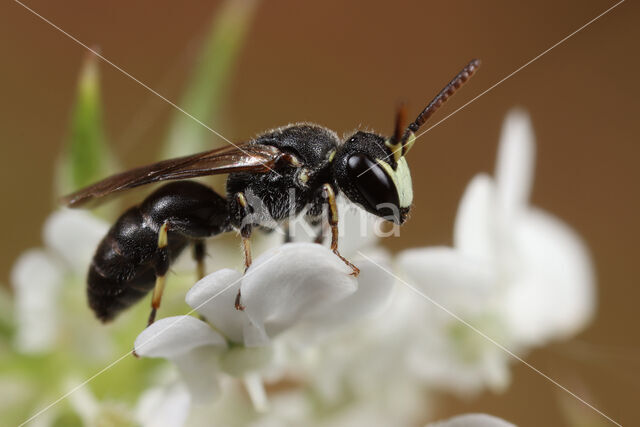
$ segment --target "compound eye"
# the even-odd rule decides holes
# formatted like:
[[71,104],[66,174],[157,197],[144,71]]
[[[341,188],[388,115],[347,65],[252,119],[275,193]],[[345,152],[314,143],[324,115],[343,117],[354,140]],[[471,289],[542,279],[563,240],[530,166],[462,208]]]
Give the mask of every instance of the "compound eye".
[[373,161],[367,156],[363,154],[354,154],[347,160],[347,168],[350,180],[354,183],[357,189],[368,205],[364,207],[371,212],[383,217],[394,217],[398,215],[399,203],[398,191],[394,182],[381,166]]

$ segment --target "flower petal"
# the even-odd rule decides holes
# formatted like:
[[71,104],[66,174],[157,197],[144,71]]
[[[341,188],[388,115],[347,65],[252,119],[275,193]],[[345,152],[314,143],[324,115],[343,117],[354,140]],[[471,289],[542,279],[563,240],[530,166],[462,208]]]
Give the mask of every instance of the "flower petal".
[[162,357],[172,359],[183,355],[198,347],[207,346],[217,346],[226,347],[226,341],[219,333],[215,331],[206,323],[191,316],[175,316],[161,319],[155,322],[140,333],[136,339],[134,345],[135,352],[140,356],[149,357]]
[[495,392],[501,392],[506,389],[510,381],[509,361],[507,355],[497,348],[476,348],[476,358],[472,360],[467,360],[464,355],[461,355],[458,348],[445,340],[436,339],[431,342],[422,339],[421,346],[409,347],[406,356],[410,370],[432,388],[442,391],[448,391],[462,397],[467,397],[475,395],[484,391],[488,388]]
[[501,211],[507,220],[527,206],[533,179],[535,148],[533,131],[528,114],[520,110],[511,110],[504,121],[498,153],[495,174],[497,193],[497,199]]
[[235,309],[235,299],[241,284],[242,276],[240,272],[229,269],[223,269],[206,276],[195,284],[186,295],[186,302],[205,317],[207,321],[234,343],[243,343],[243,325],[248,321],[245,313]]
[[190,392],[194,403],[207,402],[217,394],[219,386],[217,373],[219,350],[226,348],[226,342],[224,338],[207,324],[191,316],[175,316],[158,320],[143,331],[136,339],[134,345],[135,352],[140,356],[149,357],[162,357],[170,359],[178,368]]
[[62,209],[51,214],[46,220],[43,231],[43,239],[46,245],[56,251],[62,258],[76,273],[84,276],[93,255],[100,241],[108,231],[108,225],[86,211],[67,209]]
[[428,424],[427,427],[515,427],[515,425],[504,420],[491,415],[483,414],[467,414],[456,416],[446,420]]
[[219,361],[219,365],[221,370],[228,374],[236,377],[240,377],[248,373],[256,372],[268,365],[274,358],[273,346],[250,347],[240,346],[233,346],[222,354]]
[[508,291],[505,304],[508,324],[514,337],[527,344],[540,344],[552,338],[563,338],[574,334],[583,328],[593,316],[596,303],[596,292],[594,275],[588,250],[577,234],[560,220],[539,210],[532,209],[520,220],[516,229],[515,246],[520,264],[513,266],[514,282]]
[[42,352],[50,348],[57,337],[58,322],[59,324],[57,305],[63,273],[61,268],[46,251],[33,249],[23,253],[16,262],[11,273],[11,280],[15,294],[15,311],[17,327],[16,346],[22,351],[28,353]]
[[454,227],[454,246],[465,255],[485,260],[492,260],[495,254],[496,235],[495,224],[495,190],[494,183],[487,174],[479,174],[472,179],[465,191],[459,205]]
[[176,383],[171,385],[156,387],[148,390],[143,393],[137,405],[136,416],[137,421],[144,427],[172,427],[184,425],[189,414],[190,404],[190,396],[186,389],[180,384]]
[[245,374],[244,383],[253,405],[254,409],[259,413],[264,413],[268,412],[269,404],[263,381],[260,375],[256,373]]
[[466,256],[459,251],[446,247],[428,247],[406,250],[400,253],[397,258],[398,267],[405,273],[409,280],[428,296],[446,308],[457,312],[462,310],[467,313],[485,309],[485,304],[491,297],[495,289],[496,279],[494,270],[486,262]]
[[382,250],[370,251],[359,256],[354,256],[351,260],[360,270],[357,290],[343,299],[307,317],[306,321],[325,328],[329,326],[343,325],[347,323],[374,315],[381,312],[387,308],[390,302],[395,282],[395,278],[390,274],[386,273],[382,268],[391,271],[389,254]]
[[[271,250],[256,259],[248,270],[242,282],[242,302],[245,307],[245,311],[251,322],[261,333],[263,344],[266,337],[272,337],[292,326],[305,317],[323,309],[355,292],[357,288],[357,280],[350,274],[352,270],[330,250],[320,245],[305,243],[291,243]],[[258,345],[259,336],[254,336],[248,341],[245,335],[245,345]]]
[[209,347],[197,347],[188,352],[175,357],[172,360],[177,367],[190,392],[192,401],[197,404],[208,403],[218,394],[219,390],[218,365],[219,347],[207,346]]

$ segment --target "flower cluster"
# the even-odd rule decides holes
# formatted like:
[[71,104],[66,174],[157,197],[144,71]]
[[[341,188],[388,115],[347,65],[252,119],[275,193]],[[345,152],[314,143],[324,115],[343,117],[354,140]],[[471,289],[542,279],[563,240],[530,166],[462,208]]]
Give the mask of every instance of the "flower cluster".
[[[408,280],[433,299],[514,352],[523,353],[532,346],[540,346],[551,340],[567,338],[581,330],[593,315],[595,307],[595,285],[588,251],[577,234],[555,217],[530,205],[528,201],[532,185],[535,148],[531,126],[525,112],[513,111],[505,120],[494,178],[482,173],[475,177],[468,186],[460,203],[454,229],[454,247],[435,247],[412,249],[399,254],[398,263]],[[418,373],[430,382],[468,392],[479,390],[486,386],[501,390],[509,383],[508,354],[439,308],[421,309],[416,307],[405,311],[419,314],[414,323],[424,326],[418,340],[408,340],[410,358]]]
[[[284,244],[278,230],[251,238],[255,260],[245,273],[237,242],[221,235],[207,242],[209,274],[195,283],[195,267],[187,252],[173,263],[160,314],[164,316],[139,333],[148,315],[148,305],[137,304],[108,326],[101,325],[86,305],[86,270],[93,252],[109,226],[101,217],[107,210],[89,212],[64,209],[52,213],[43,226],[43,247],[27,251],[16,260],[11,276],[13,307],[0,291],[0,395],[1,425],[38,425],[247,426],[409,426],[436,419],[433,394],[444,391],[467,397],[487,389],[503,390],[510,384],[511,355],[523,356],[532,348],[575,335],[591,321],[596,303],[594,275],[588,250],[577,234],[560,220],[533,206],[529,200],[533,181],[535,143],[527,114],[514,110],[505,119],[494,176],[480,174],[471,181],[461,199],[453,232],[453,246],[412,248],[393,255],[380,244],[382,235],[397,235],[398,228],[383,234],[378,220],[340,198],[340,253],[361,269],[358,277],[325,245],[315,244],[314,231],[297,220],[287,224],[295,242]],[[217,118],[234,62],[258,2],[226,0],[214,20],[165,141],[163,157],[175,157],[212,148],[207,126],[193,126],[192,117]],[[98,67],[94,56],[88,56],[81,73],[67,141],[56,179],[58,195],[89,184],[114,170],[102,121]],[[512,424],[488,415],[468,414],[427,425],[433,427],[508,427]],[[245,311],[235,310],[234,300],[240,290]],[[132,346],[142,360],[130,357]]]
[[[489,388],[500,390],[508,386],[510,357],[496,342],[518,355],[554,339],[563,339],[580,331],[590,319],[595,309],[595,289],[589,254],[577,235],[562,222],[528,203],[532,183],[534,140],[527,115],[516,111],[506,117],[494,178],[483,173],[472,180],[462,198],[455,223],[453,247],[428,247],[405,250],[393,257],[379,245],[372,218],[341,200],[341,252],[361,269],[358,279],[328,247],[309,242],[315,237],[296,232],[297,242],[282,245],[276,232],[257,245],[259,255],[245,273],[219,265],[240,265],[240,256],[223,241],[211,241],[208,252],[224,255],[213,272],[196,283],[185,295],[190,314],[161,318],[137,336],[134,346],[138,356],[171,360],[180,374],[178,379],[166,365],[147,366],[144,371],[153,386],[143,393],[134,408],[124,409],[85,390],[70,400],[80,418],[91,421],[107,415],[147,425],[208,425],[208,420],[258,426],[291,424],[320,425],[408,425],[429,417],[429,394],[442,389],[466,396]],[[106,223],[88,213],[65,210],[54,213],[44,225],[45,248],[28,251],[16,262],[11,279],[15,290],[15,347],[23,354],[45,354],[63,343],[84,344],[80,352],[111,354],[103,347],[115,345],[107,334],[87,331],[72,322],[89,313],[80,297],[70,300],[64,288],[73,282],[73,292],[79,295],[89,255],[107,228]],[[469,415],[433,425],[444,426],[471,425],[505,426],[510,424],[487,416]],[[174,271],[190,280],[191,261],[177,261]],[[234,299],[240,289],[245,311],[235,310]],[[69,383],[72,374],[60,379]]]
[[[175,363],[190,393],[193,418],[203,405],[218,408],[209,413],[224,419],[226,410],[213,404],[216,400],[233,399],[235,409],[241,399],[222,396],[233,386],[220,387],[233,378],[239,378],[254,405],[250,419],[258,425],[278,425],[283,422],[336,423],[403,425],[424,415],[429,391],[446,390],[466,395],[488,388],[499,390],[508,386],[510,357],[496,342],[518,355],[552,340],[566,338],[581,330],[594,314],[595,289],[589,254],[578,236],[558,219],[528,204],[532,182],[534,143],[528,116],[516,110],[508,115],[503,130],[495,176],[480,174],[471,181],[462,199],[454,227],[454,247],[430,247],[405,250],[393,258],[378,246],[375,238],[357,233],[361,222],[371,219],[347,208],[342,246],[345,255],[362,269],[358,280],[326,247],[309,243],[293,243],[271,248],[258,257],[245,274],[229,269],[218,270],[198,282],[188,293],[185,301],[200,315],[163,318],[138,335],[135,347],[139,356],[168,358]],[[241,288],[246,311],[235,311],[232,300]],[[288,413],[293,398],[300,413]],[[189,411],[177,408],[186,418]]]
[[[85,302],[86,271],[92,253],[109,226],[94,212],[59,209],[46,220],[43,233],[44,247],[27,251],[16,261],[11,275],[14,297],[12,321],[2,309],[0,336],[11,341],[11,351],[0,353],[0,362],[12,373],[0,379],[0,397],[13,412],[2,420],[15,425],[34,413],[41,425],[67,424],[168,426],[217,424],[262,426],[299,425],[411,425],[434,417],[431,394],[444,390],[466,396],[489,388],[502,391],[509,383],[510,352],[523,356],[530,348],[574,335],[588,323],[595,309],[595,285],[588,251],[577,235],[561,221],[529,204],[533,179],[535,142],[527,115],[517,111],[506,116],[494,177],[481,173],[471,181],[460,203],[453,233],[453,247],[427,247],[404,250],[394,256],[380,245],[382,235],[397,235],[398,228],[382,233],[378,220],[340,198],[339,251],[361,270],[358,277],[327,245],[315,244],[316,232],[299,219],[286,224],[294,243],[283,244],[278,230],[253,238],[254,261],[245,273],[234,269],[244,265],[236,243],[221,235],[207,243],[209,274],[196,283],[193,261],[187,252],[174,263],[160,313],[163,317],[137,335],[136,325],[142,325],[149,309],[140,303],[107,327],[100,326]],[[101,126],[97,65],[89,58],[81,75],[68,152],[60,169],[59,184],[64,189],[82,187],[107,172],[109,156]],[[211,86],[207,71],[217,60],[205,49],[202,78],[195,81],[187,99],[206,110],[214,110],[212,91],[222,80]],[[228,2],[227,18],[235,22],[232,33],[212,31],[212,45],[238,37],[252,11],[249,2]],[[207,138],[194,136],[181,115],[173,125],[166,151],[176,156],[186,140],[197,146]],[[441,427],[511,425],[492,417],[475,413],[434,424]],[[70,398],[40,414],[37,409],[62,395]],[[141,358],[167,359],[173,363],[127,357],[132,346]],[[235,310],[234,299],[240,290],[245,311]],[[75,386],[84,378],[96,379],[83,387]]]

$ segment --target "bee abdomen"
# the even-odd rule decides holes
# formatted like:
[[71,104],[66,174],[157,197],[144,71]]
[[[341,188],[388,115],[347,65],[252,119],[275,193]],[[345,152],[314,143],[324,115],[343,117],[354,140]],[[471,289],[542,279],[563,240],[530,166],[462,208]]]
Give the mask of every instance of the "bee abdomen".
[[[150,223],[143,215],[139,207],[134,207],[123,214],[100,243],[90,266],[88,276],[88,298],[90,306],[98,318],[104,322],[111,320],[122,311],[135,303],[142,298],[154,287],[155,279],[155,260],[157,244],[157,232],[162,224]],[[189,242],[186,238],[178,234],[172,234],[169,240],[170,250],[170,260],[175,259]]]
[[[165,257],[168,252],[169,266],[190,242],[212,236],[229,230],[229,217],[226,199],[204,185],[191,181],[179,181],[164,185],[151,194],[138,206],[132,207],[120,217],[100,243],[93,258],[88,275],[88,294],[89,304],[99,319],[106,321],[113,319],[117,314],[142,298],[154,287],[156,274],[164,275],[168,266]],[[166,221],[168,226],[168,246],[159,250],[158,245],[159,231]]]

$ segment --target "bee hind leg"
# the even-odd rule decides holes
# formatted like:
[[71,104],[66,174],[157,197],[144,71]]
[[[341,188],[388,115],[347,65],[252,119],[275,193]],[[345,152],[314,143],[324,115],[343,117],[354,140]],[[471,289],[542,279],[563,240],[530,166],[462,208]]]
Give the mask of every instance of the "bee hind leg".
[[205,262],[206,250],[205,246],[204,241],[200,240],[195,240],[193,243],[193,257],[196,262],[196,267],[197,279],[200,280],[205,276]]
[[154,286],[151,303],[151,311],[148,320],[148,325],[151,325],[155,320],[157,310],[159,309],[166,281],[166,274],[169,268],[170,260],[168,246],[168,235],[169,225],[168,221],[165,221],[158,232],[158,244],[156,252],[156,258],[154,267],[156,276],[155,286]]

